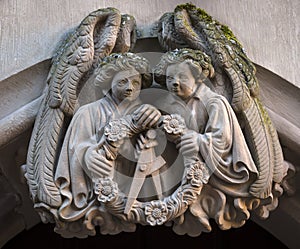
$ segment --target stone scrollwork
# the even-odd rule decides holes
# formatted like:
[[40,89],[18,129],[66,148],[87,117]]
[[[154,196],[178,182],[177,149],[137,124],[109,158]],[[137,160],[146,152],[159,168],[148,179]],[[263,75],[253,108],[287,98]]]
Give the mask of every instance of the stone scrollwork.
[[[166,224],[171,225],[176,233],[194,236],[211,230],[209,219],[214,219],[221,229],[241,227],[253,213],[264,219],[278,206],[278,198],[283,192],[284,178],[287,174],[288,166],[284,159],[275,128],[259,99],[258,83],[255,74],[255,67],[246,55],[241,45],[229,29],[215,20],[202,10],[190,4],[176,6],[175,12],[163,14],[158,25],[158,40],[162,48],[167,51],[161,57],[158,64],[151,70],[149,61],[142,56],[131,52],[136,39],[135,21],[132,16],[122,15],[114,8],[99,9],[87,16],[78,27],[61,45],[53,59],[49,74],[46,94],[37,116],[27,155],[26,176],[34,206],[44,222],[56,223],[55,231],[66,237],[83,237],[96,234],[95,228],[99,227],[101,234],[115,234],[123,231],[134,232],[137,224],[156,226]],[[87,84],[94,84],[102,89],[104,96],[81,106],[79,99],[81,89]],[[151,93],[151,101],[142,99],[144,91]],[[164,94],[156,95],[157,91]]]

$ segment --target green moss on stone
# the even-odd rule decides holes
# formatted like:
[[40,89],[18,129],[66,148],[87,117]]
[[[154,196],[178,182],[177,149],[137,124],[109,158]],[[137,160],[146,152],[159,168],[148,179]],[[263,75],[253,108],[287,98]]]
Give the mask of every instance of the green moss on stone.
[[264,124],[269,125],[267,126],[268,128],[270,123],[271,125],[271,120],[267,112],[262,103],[260,99],[256,98],[255,99],[255,100],[257,104],[263,119]]
[[242,45],[241,44],[230,29],[229,28],[228,26],[224,25],[221,24],[221,29],[223,33],[228,40],[234,40],[242,49]]
[[203,9],[199,8],[197,8],[197,13],[201,19],[202,20],[208,23],[212,23],[214,21],[212,17],[206,13]]
[[185,3],[187,4],[181,4],[176,6],[175,11],[175,12],[185,10],[183,9],[190,10],[195,10],[197,9],[196,6],[190,3]]
[[175,8],[175,12],[184,10],[191,11],[197,11],[197,13],[202,20],[206,22],[212,22],[213,20],[211,16],[206,13],[203,9],[198,8],[194,5],[190,3],[188,3],[179,5]]

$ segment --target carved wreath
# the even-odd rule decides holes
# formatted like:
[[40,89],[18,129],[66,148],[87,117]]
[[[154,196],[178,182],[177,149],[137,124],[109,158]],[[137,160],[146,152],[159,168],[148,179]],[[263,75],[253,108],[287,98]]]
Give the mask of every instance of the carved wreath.
[[[276,206],[276,199],[280,194],[280,184],[286,173],[282,152],[276,131],[259,99],[258,83],[255,74],[255,67],[245,53],[241,45],[228,27],[215,20],[204,11],[191,4],[178,5],[173,12],[164,14],[158,22],[158,40],[162,48],[168,51],[185,47],[191,49],[200,50],[211,56],[213,66],[216,70],[217,76],[212,81],[218,92],[226,97],[230,103],[244,129],[245,137],[256,166],[259,172],[257,180],[248,191],[254,196],[253,204],[243,199],[235,200],[234,204],[223,203],[222,210],[214,215],[211,211],[203,212],[201,219],[206,219],[207,231],[209,231],[208,218],[214,218],[223,229],[241,226],[249,216],[249,209],[256,209],[261,217],[266,218]],[[67,230],[68,224],[58,219],[56,215],[63,202],[62,196],[53,179],[57,161],[65,134],[65,130],[77,107],[79,91],[92,73],[101,63],[102,59],[114,52],[123,53],[133,48],[136,40],[136,27],[134,17],[127,15],[121,15],[116,8],[107,8],[94,11],[84,19],[75,31],[70,33],[57,51],[52,60],[52,65],[47,79],[48,87],[36,119],[28,151],[26,167],[26,175],[31,196],[37,209],[43,208],[42,217],[49,221],[54,221]],[[185,165],[185,172],[181,184],[173,194],[165,199],[142,203],[136,202],[133,206],[128,219],[135,222],[141,222],[134,217],[142,217],[147,224],[154,225],[159,225],[180,215],[201,191],[202,184],[207,182],[207,173],[204,165],[196,161]],[[103,178],[96,181],[94,191],[98,197],[98,201],[105,204],[109,211],[119,217],[124,217],[119,214],[124,212],[124,199],[116,183],[109,179]],[[172,116],[165,118],[163,128],[166,133],[175,134],[181,134],[184,125]],[[107,139],[115,140],[123,139],[127,132],[112,122],[106,131]],[[225,214],[227,204],[241,212],[243,216],[238,222],[228,221]],[[220,197],[220,202],[224,201],[223,194],[215,190],[214,195]],[[77,236],[70,228],[71,236]],[[141,213],[142,215],[135,216],[134,213]],[[238,217],[235,212],[231,217]],[[79,236],[85,236],[84,232]],[[271,199],[271,203],[266,200]]]
[[[143,223],[147,222],[149,224],[153,226],[157,225],[161,225],[168,221],[172,220],[185,212],[189,205],[191,205],[197,198],[201,191],[203,184],[207,184],[209,177],[209,172],[205,164],[195,157],[194,159],[185,160],[183,177],[180,185],[172,195],[159,200],[154,200],[146,202],[140,202],[136,200],[132,207],[128,216],[121,216],[127,211],[125,210],[127,196],[118,189],[118,185],[109,177],[99,178],[95,180],[94,189],[98,201],[106,206],[107,210],[114,215],[121,217],[128,221]],[[187,128],[184,120],[179,114],[162,115],[160,129],[162,129],[167,135],[179,138],[183,135]],[[128,128],[124,119],[111,121],[105,128],[104,133],[108,142],[117,142],[122,144],[124,139],[132,135]],[[137,127],[139,131],[144,129],[141,127]]]

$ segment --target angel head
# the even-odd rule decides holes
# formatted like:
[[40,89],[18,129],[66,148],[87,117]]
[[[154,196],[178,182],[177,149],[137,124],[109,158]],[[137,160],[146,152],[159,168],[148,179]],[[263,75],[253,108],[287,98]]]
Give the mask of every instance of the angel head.
[[152,83],[152,75],[150,69],[150,65],[148,60],[141,56],[131,53],[126,53],[120,54],[114,53],[109,56],[105,57],[101,62],[99,66],[95,71],[96,78],[95,79],[95,85],[105,89],[105,93],[111,94],[113,98],[116,102],[120,102],[126,99],[127,100],[131,101],[135,99],[139,96],[141,89],[149,87]]
[[209,56],[199,50],[194,50],[185,48],[185,49],[176,50],[165,53],[161,58],[159,62],[154,71],[155,81],[160,84],[167,87],[169,91],[173,93],[179,97],[183,99],[188,99],[194,92],[199,84],[206,78],[211,78],[214,74],[214,70]]

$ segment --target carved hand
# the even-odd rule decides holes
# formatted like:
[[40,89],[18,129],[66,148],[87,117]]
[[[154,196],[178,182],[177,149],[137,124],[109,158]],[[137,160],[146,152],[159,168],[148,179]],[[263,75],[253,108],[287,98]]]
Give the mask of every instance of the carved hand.
[[161,114],[154,106],[147,104],[145,104],[141,106],[133,113],[133,119],[136,123],[137,126],[145,127],[150,128],[157,124],[157,123],[161,116]]
[[85,161],[87,168],[92,174],[93,177],[104,177],[109,175],[112,170],[113,165],[113,161],[108,160],[105,155],[105,153],[103,150],[99,150],[98,146],[91,146],[86,152],[85,157]]
[[181,136],[180,142],[178,143],[176,147],[179,148],[179,152],[183,154],[184,156],[197,155],[199,152],[199,135],[196,131],[192,130],[188,130],[185,134]]

